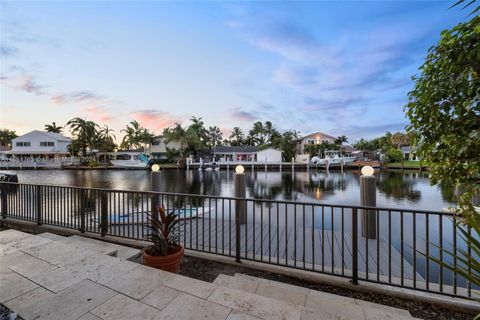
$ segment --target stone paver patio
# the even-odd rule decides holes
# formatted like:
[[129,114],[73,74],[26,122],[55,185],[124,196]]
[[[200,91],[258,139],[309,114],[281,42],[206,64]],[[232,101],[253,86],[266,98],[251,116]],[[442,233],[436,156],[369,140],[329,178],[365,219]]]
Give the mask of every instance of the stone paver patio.
[[413,319],[408,311],[276,282],[239,274],[232,276],[221,275],[212,283],[202,281],[154,269],[128,260],[139,255],[139,250],[77,236],[63,237],[48,233],[33,235],[13,230],[0,231],[0,302],[27,320],[34,319],[68,320],[73,319],[89,320],[152,319],[156,320],[180,319],[244,320],[261,319],[265,320],[288,319],[302,320],[313,319],[354,319],[365,320],[388,319]]

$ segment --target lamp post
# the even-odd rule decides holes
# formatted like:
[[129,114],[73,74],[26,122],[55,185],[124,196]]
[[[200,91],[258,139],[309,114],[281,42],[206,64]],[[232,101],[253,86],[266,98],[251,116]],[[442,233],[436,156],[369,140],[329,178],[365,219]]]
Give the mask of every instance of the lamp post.
[[[158,164],[154,164],[151,168],[151,190],[155,192],[159,192],[160,190],[160,167]],[[151,212],[152,216],[157,214],[157,210],[156,210],[160,204],[160,197],[158,194],[154,194],[152,198],[151,207]]]
[[[376,207],[376,178],[374,175],[374,169],[370,166],[364,166],[361,170],[362,175],[360,178],[360,202],[361,206]],[[362,236],[368,239],[376,239],[377,227],[376,210],[362,209]]]
[[[239,199],[235,201],[235,219],[236,241],[236,262],[240,262],[241,234],[240,226],[243,224],[246,228],[247,217],[246,210],[246,204],[245,200]],[[242,165],[238,165],[235,169],[235,176],[234,174],[235,182],[235,198],[246,198],[246,179],[244,171],[246,171]]]

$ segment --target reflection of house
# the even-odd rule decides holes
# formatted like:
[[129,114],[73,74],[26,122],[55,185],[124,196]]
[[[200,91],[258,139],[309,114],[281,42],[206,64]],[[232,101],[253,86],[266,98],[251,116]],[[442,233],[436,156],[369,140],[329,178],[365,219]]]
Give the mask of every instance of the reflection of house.
[[405,146],[400,148],[403,154],[403,159],[406,160],[419,160],[416,154],[416,149],[410,146]]
[[61,134],[35,130],[11,140],[12,141],[12,149],[9,151],[4,151],[2,152],[4,156],[10,156],[14,158],[46,158],[53,159],[69,155],[68,147],[71,142],[71,139]]
[[166,160],[167,158],[167,147],[170,149],[180,149],[180,143],[179,143],[175,141],[171,141],[167,143],[166,140],[165,136],[161,135],[159,136],[154,137],[152,145],[150,149],[150,153],[153,159],[159,159]]
[[301,139],[298,150],[300,154],[304,154],[304,149],[306,145],[320,144],[326,142],[333,144],[336,138],[334,137],[321,132],[316,132],[303,137]]
[[241,147],[235,146],[217,146],[212,149],[214,160],[219,162],[232,161],[266,162],[282,162],[282,152],[278,150],[273,148],[269,148],[260,150],[256,147],[252,146]]

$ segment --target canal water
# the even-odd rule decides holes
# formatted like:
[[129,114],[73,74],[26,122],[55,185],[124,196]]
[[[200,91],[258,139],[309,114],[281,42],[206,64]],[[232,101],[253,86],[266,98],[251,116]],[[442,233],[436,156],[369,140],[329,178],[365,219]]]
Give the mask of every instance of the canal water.
[[[247,171],[247,197],[259,199],[285,200],[322,203],[338,205],[359,205],[359,171],[348,171],[344,173],[337,171],[312,171],[283,172]],[[376,173],[377,179],[377,206],[421,210],[430,210],[439,211],[454,205],[454,195],[453,188],[429,184],[428,172],[408,171],[389,171]],[[16,173],[22,183],[44,184],[144,191],[150,190],[150,171],[127,170],[12,170],[3,172]],[[234,196],[234,171],[205,171],[193,170],[187,171],[174,169],[161,171],[161,191],[216,196]]]

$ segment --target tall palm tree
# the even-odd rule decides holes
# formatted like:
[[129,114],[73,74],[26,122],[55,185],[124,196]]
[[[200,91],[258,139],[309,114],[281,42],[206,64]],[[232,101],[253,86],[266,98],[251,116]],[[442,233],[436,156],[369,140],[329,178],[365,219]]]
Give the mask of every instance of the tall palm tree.
[[94,122],[83,119],[79,117],[76,117],[67,122],[67,126],[70,126],[70,130],[72,134],[75,138],[77,140],[75,144],[78,144],[82,150],[84,157],[87,153],[87,147],[91,150],[95,149],[98,138],[98,131],[99,125]]
[[262,123],[263,122],[258,121],[253,124],[253,128],[250,130],[249,135],[251,136],[253,143],[258,145],[262,145],[265,143],[264,132],[265,134],[265,129]]
[[186,129],[187,133],[194,134],[198,137],[202,148],[207,146],[206,145],[208,140],[208,130],[204,127],[204,123],[201,117],[198,117],[192,116],[190,120],[192,121],[192,124]]
[[45,131],[55,133],[61,133],[63,129],[63,127],[59,126],[57,126],[55,122],[50,123],[52,124],[46,124],[45,127]]
[[343,143],[347,143],[348,142],[348,138],[344,135],[337,137],[334,141],[334,145],[335,145],[339,148],[340,152],[340,154],[343,154],[343,146],[342,148]]
[[217,126],[212,126],[214,127],[209,127],[208,132],[208,143],[210,147],[214,147],[219,145],[222,143],[223,135],[221,131]]
[[240,127],[234,127],[230,136],[229,137],[230,141],[230,145],[235,146],[239,146],[243,145],[245,137],[245,136],[243,132]]
[[99,141],[97,143],[99,150],[103,152],[110,152],[114,151],[116,147],[116,143],[115,142],[116,136],[113,134],[114,130],[109,128],[108,125],[104,125],[99,131],[98,138]]

